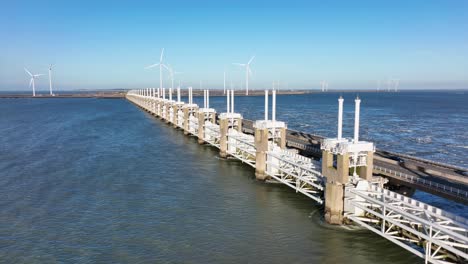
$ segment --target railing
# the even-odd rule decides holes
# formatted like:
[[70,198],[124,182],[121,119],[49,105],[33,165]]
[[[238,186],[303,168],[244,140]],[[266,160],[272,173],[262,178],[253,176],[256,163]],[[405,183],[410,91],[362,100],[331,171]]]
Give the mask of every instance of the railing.
[[389,174],[404,181],[416,184],[420,184],[432,189],[436,189],[437,191],[445,193],[459,197],[462,199],[468,199],[468,191],[461,190],[453,187],[438,183],[415,176],[410,175],[392,170],[378,166],[374,165],[373,168],[375,170]]
[[174,106],[171,106],[169,109],[169,120],[171,123],[174,119]]
[[182,110],[178,110],[177,113],[177,125],[179,128],[183,128],[184,124],[184,114]]
[[233,129],[229,129],[228,134],[228,145],[227,152],[231,155],[248,164],[253,167],[255,167],[256,157],[256,150],[253,136],[244,134],[237,131]]
[[420,162],[429,164],[443,168],[454,170],[464,171],[468,171],[468,168],[463,167],[450,164],[443,163],[426,159],[405,154],[388,151],[381,150],[377,150],[380,152],[385,154],[389,154],[398,157],[400,157]]
[[220,136],[220,130],[219,125],[214,124],[208,121],[206,121],[205,124],[205,136],[204,140],[209,143],[209,144],[218,148],[219,148]]
[[372,185],[362,190],[358,190],[359,184],[356,186],[347,186],[345,194],[345,217],[376,233],[420,257],[425,259],[426,263],[465,263],[468,259],[468,239],[467,235],[468,229],[468,221],[461,217],[455,216],[440,209],[376,186]]
[[321,205],[323,202],[324,179],[312,160],[303,156],[283,150],[267,151],[267,174],[276,180],[313,199]]
[[320,153],[321,153],[321,149],[316,147],[314,147],[307,143],[300,143],[295,141],[289,140],[288,139],[287,144],[288,146],[300,149],[311,152]]
[[198,131],[198,118],[197,118],[190,114],[188,124],[189,125],[188,130],[192,135],[199,136],[197,135]]

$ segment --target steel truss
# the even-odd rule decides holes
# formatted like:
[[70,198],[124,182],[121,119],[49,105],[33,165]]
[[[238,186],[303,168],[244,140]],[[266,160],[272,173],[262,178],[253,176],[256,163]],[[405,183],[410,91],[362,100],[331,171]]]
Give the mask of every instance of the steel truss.
[[162,108],[161,106],[162,110],[161,111],[160,110],[161,114],[160,116],[164,119],[167,120],[168,113],[166,113],[166,109],[167,110],[164,103],[163,105],[162,103]]
[[246,163],[255,168],[256,158],[256,151],[254,137],[255,136],[244,134],[233,129],[229,129],[228,134],[228,142],[227,153],[237,158],[243,162]]
[[169,108],[169,118],[168,120],[172,123],[174,119],[174,105],[171,105]]
[[198,136],[198,117],[197,119],[194,115],[190,115],[189,117],[188,128],[189,133],[195,136]]
[[468,263],[468,220],[461,217],[452,215],[439,209],[374,185],[370,185],[368,190],[358,190],[352,186],[346,186],[346,192],[345,203],[346,217],[402,247],[416,255],[425,259],[425,263]]
[[214,124],[209,121],[205,121],[205,127],[204,125],[205,130],[204,131],[205,135],[204,136],[204,140],[211,145],[216,147],[219,148],[220,148],[220,129],[219,125]]
[[267,174],[276,180],[311,198],[320,204],[324,203],[323,202],[324,178],[318,169],[315,163],[310,159],[294,153],[283,150],[279,150],[277,151],[271,151],[267,152]]
[[183,128],[184,126],[184,113],[183,111],[179,109],[177,112],[177,124],[176,124],[179,128]]

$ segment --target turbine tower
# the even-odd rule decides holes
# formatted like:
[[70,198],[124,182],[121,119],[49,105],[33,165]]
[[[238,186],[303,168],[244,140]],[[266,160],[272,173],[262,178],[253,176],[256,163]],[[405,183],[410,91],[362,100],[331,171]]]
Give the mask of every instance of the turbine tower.
[[252,73],[250,69],[250,65],[254,59],[255,57],[256,56],[252,56],[251,58],[246,64],[234,63],[232,64],[247,68],[246,69],[246,95],[248,95],[249,89],[249,75],[252,75]]
[[49,85],[50,95],[52,96],[54,95],[52,91],[52,81],[51,77],[52,75],[51,71],[52,73],[52,68],[53,64],[50,64],[48,69],[49,73]]
[[397,92],[398,92],[399,81],[401,80],[398,79],[394,79],[394,91]]
[[[165,67],[169,72],[171,80],[171,89],[174,89],[174,75],[178,74],[182,74],[182,72],[178,72],[174,71],[174,70],[169,64],[168,66],[164,65],[162,66]],[[179,85],[180,87],[180,82]]]
[[33,94],[33,96],[37,95],[35,93],[35,79],[40,76],[45,75],[43,74],[33,74],[25,68],[23,69],[29,74],[31,78],[30,81],[29,86],[30,88],[32,84]]
[[160,59],[159,63],[158,63],[145,67],[145,69],[153,68],[154,67],[159,66],[160,72],[160,89],[162,89],[163,83],[162,73],[163,67],[167,68],[167,67],[164,63],[163,65],[163,60],[164,48],[162,48],[161,55],[160,54]]

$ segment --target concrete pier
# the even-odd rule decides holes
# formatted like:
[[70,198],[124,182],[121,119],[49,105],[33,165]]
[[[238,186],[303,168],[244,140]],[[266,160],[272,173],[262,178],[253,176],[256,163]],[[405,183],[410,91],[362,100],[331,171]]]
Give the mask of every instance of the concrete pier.
[[225,158],[228,156],[227,151],[227,135],[229,127],[229,120],[226,118],[220,118],[219,124],[220,126],[220,151],[219,153],[220,157]]
[[343,100],[340,96],[338,100],[339,104],[338,111],[338,129],[337,138],[333,138],[325,139],[322,144],[322,175],[326,177],[325,194],[325,220],[330,224],[338,225],[343,223],[345,188],[349,184],[354,184],[358,185],[360,179],[366,181],[360,186],[366,186],[372,181],[373,153],[375,149],[372,142],[359,141],[359,128],[360,100],[358,97],[355,101],[355,114],[354,137],[351,141],[342,137],[342,122]]
[[183,103],[179,102],[178,102],[174,104],[174,109],[173,120],[172,122],[174,127],[177,128],[179,123],[179,112],[182,111]]
[[231,129],[235,130],[239,132],[242,132],[242,116],[237,113],[233,113],[229,112],[231,113],[223,113],[219,116],[220,134],[220,156],[224,158],[228,157],[227,156],[227,140],[229,129]]
[[266,157],[266,153],[268,150],[268,129],[266,128],[255,128],[254,136],[255,136],[256,159],[255,166],[255,176],[257,180],[262,180],[262,181],[267,179],[266,170],[266,163],[267,159]]
[[198,111],[198,142],[199,144],[203,144],[205,143],[204,138],[205,133],[204,129],[205,117],[205,113],[204,111],[200,111],[199,113]]
[[183,131],[184,129],[184,134],[187,135],[189,134],[189,120],[190,108],[188,107],[184,107],[183,109],[184,119],[183,126],[184,124]]
[[349,178],[349,154],[347,153],[340,155],[335,155],[329,151],[322,151],[322,174],[326,175],[325,196],[325,219],[327,223],[338,225],[343,223],[344,197],[344,188],[346,183],[347,185]]

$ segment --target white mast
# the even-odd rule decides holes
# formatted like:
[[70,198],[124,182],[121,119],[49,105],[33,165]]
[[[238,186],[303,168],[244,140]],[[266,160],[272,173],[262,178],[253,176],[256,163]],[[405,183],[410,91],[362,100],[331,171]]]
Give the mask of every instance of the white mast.
[[268,119],[268,95],[269,97],[268,92],[268,90],[265,90],[265,104],[264,109],[265,107],[264,114],[265,115],[264,118],[266,122]]
[[354,133],[354,142],[356,145],[359,141],[359,134],[360,110],[360,105],[361,101],[358,96],[355,100],[355,116]]
[[340,98],[338,100],[339,104],[338,109],[338,132],[337,139],[340,140],[341,140],[342,136],[342,126],[343,108],[343,104],[344,100],[340,95]]
[[53,95],[52,88],[52,81],[51,77],[52,67],[54,65],[50,64],[49,69],[49,88],[51,97]]

